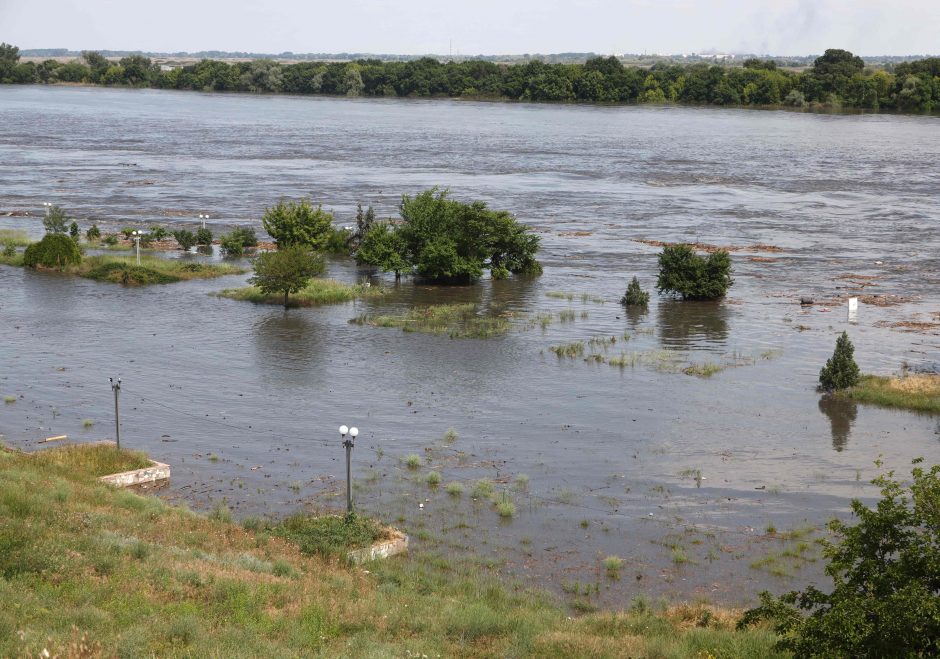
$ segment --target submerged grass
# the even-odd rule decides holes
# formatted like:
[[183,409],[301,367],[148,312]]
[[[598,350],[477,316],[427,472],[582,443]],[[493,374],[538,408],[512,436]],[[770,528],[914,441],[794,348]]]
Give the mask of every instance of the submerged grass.
[[108,255],[85,257],[80,264],[66,268],[65,273],[103,282],[119,283],[130,286],[173,283],[186,280],[212,278],[245,272],[245,270],[229,264],[213,264],[177,259],[169,259],[147,256],[141,256],[141,265],[136,265],[136,259],[129,257],[120,257]]
[[363,314],[349,322],[357,324],[388,328],[397,328],[407,332],[418,332],[434,334],[445,334],[455,339],[469,338],[484,339],[502,335],[508,332],[511,327],[510,318],[497,313],[481,314],[478,305],[471,303],[463,304],[446,304],[415,307],[401,314],[389,315],[375,315]]
[[32,241],[30,240],[26,231],[14,229],[0,229],[0,246],[11,245],[18,247],[24,247],[29,245]]
[[[84,258],[80,264],[67,267],[61,271],[66,274],[104,282],[118,283],[132,286],[173,283],[186,280],[211,278],[245,272],[242,268],[227,264],[214,264],[176,259],[166,259],[148,256],[141,256],[141,265],[136,265],[136,259],[129,256],[125,257],[106,255],[98,255]],[[23,266],[23,253],[18,253],[11,256],[0,255],[0,263],[16,266]]]
[[886,377],[869,375],[863,376],[858,386],[836,394],[858,402],[915,411],[940,414],[940,375],[928,374],[910,374],[897,377]]
[[375,535],[368,523],[348,525],[344,518],[295,517],[281,525],[253,523],[250,529],[167,505],[158,499],[109,488],[62,465],[43,464],[31,455],[0,451],[0,656],[406,656],[513,656],[517,657],[620,656],[701,656],[776,657],[773,632],[763,627],[734,631],[737,614],[643,610],[576,617],[549,596],[503,582],[468,561],[447,560],[446,567],[421,555],[372,562],[366,571],[335,560],[335,548],[366,542]]
[[[379,287],[374,287],[357,284],[349,284],[329,279],[312,279],[306,287],[297,293],[289,295],[289,305],[294,306],[313,306],[343,303],[359,299],[380,297],[385,294],[385,290]],[[259,304],[268,304],[283,305],[283,294],[265,294],[256,285],[234,289],[225,289],[213,294],[219,297]]]

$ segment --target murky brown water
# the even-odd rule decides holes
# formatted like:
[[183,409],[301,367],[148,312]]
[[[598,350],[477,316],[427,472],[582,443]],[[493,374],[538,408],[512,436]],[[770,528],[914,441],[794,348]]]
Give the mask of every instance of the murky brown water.
[[[32,448],[47,435],[67,433],[73,441],[113,436],[110,376],[123,377],[122,440],[173,465],[171,496],[205,509],[225,500],[240,516],[283,513],[303,504],[341,506],[343,454],[335,428],[345,422],[363,430],[354,453],[358,505],[408,529],[419,548],[507,561],[499,570],[573,592],[573,583],[601,583],[593,602],[614,606],[641,592],[746,603],[759,588],[781,589],[821,578],[820,561],[765,557],[795,545],[765,533],[821,524],[856,496],[870,497],[876,457],[901,470],[913,457],[940,458],[938,418],[819,400],[813,386],[840,331],[848,328],[864,371],[882,373],[940,362],[940,328],[912,334],[885,325],[901,320],[929,321],[940,309],[940,120],[931,117],[845,116],[684,108],[547,106],[434,101],[349,100],[8,86],[0,88],[0,212],[31,211],[34,217],[0,217],[0,228],[25,228],[39,236],[41,203],[49,200],[110,227],[155,220],[172,226],[208,211],[219,226],[255,221],[280,196],[310,195],[351,223],[356,202],[373,203],[381,215],[394,215],[399,196],[437,184],[512,211],[543,233],[545,276],[456,288],[417,287],[409,281],[381,301],[285,312],[208,296],[244,277],[134,289],[0,267],[0,394],[22,397],[0,408],[0,430],[8,444]],[[783,252],[735,252],[736,284],[723,304],[693,304],[654,299],[646,314],[628,314],[616,303],[633,273],[652,288],[658,250],[635,240],[692,240],[723,245],[776,244]],[[506,336],[481,342],[349,325],[357,314],[443,301],[498,303],[521,315],[517,328]],[[555,358],[550,345],[628,333],[608,354],[643,352],[646,363],[626,368]],[[886,308],[862,303],[857,324],[848,324],[843,303],[800,309],[800,294],[828,300],[860,286],[864,293],[902,296],[910,301]],[[470,480],[494,477],[517,503],[516,517],[502,522],[489,505],[469,501]],[[669,364],[707,361],[740,364],[706,379],[685,375]],[[449,480],[469,482],[459,500],[422,483],[432,465]],[[576,320],[542,328],[524,318],[570,308]],[[627,559],[621,580],[607,579],[598,560],[612,553]],[[350,282],[367,276],[347,260],[333,260],[330,275]],[[410,453],[428,457],[430,465],[411,473],[400,461]],[[460,434],[450,446],[439,439],[450,426]],[[519,473],[529,476],[526,492],[513,485]],[[548,296],[550,291],[571,291],[572,301]]]

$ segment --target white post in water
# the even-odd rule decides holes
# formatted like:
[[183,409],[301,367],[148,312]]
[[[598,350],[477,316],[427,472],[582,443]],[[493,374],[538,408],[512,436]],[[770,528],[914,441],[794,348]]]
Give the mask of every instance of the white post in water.
[[45,212],[45,216],[48,217],[50,210],[52,205],[51,202],[43,202],[43,204]]
[[858,297],[850,297],[848,300],[848,304],[847,321],[854,324],[858,322]]
[[208,214],[200,214],[199,217],[202,222],[202,229],[206,229],[206,220],[210,219]]
[[140,243],[143,232],[138,230],[131,232],[136,244],[136,262],[139,267],[141,265],[140,256]]

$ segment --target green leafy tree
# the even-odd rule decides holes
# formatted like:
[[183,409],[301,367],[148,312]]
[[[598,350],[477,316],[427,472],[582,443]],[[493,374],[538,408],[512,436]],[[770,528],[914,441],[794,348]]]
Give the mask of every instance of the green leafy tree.
[[386,272],[394,272],[396,280],[400,279],[402,272],[411,270],[411,265],[406,256],[406,246],[400,234],[389,223],[374,223],[364,234],[360,242],[356,255],[357,262],[374,266]]
[[170,234],[166,228],[162,226],[157,225],[149,228],[149,236],[152,241],[161,241],[167,238]]
[[23,262],[25,266],[35,268],[40,266],[47,268],[56,268],[60,269],[68,265],[79,264],[82,259],[81,251],[75,241],[63,232],[58,233],[48,233],[39,241],[28,246],[25,251]]
[[665,246],[659,257],[660,270],[657,282],[658,292],[676,295],[687,300],[708,300],[722,298],[733,283],[733,272],[731,259],[728,251],[718,250],[705,257],[698,255],[691,246],[685,244]]
[[857,385],[860,378],[860,370],[854,359],[854,347],[846,332],[843,332],[837,340],[833,356],[827,362],[820,372],[819,379],[820,387],[826,391],[836,391]]
[[72,221],[70,225],[68,231],[71,238],[76,241],[79,239],[80,233],[79,226],[76,221]]
[[332,230],[333,215],[322,210],[322,206],[313,207],[308,200],[302,199],[298,202],[282,200],[276,205],[266,210],[262,220],[263,229],[273,238],[279,249],[299,245],[318,252],[324,248]]
[[401,261],[410,264],[420,276],[439,282],[476,281],[488,267],[495,278],[506,277],[509,273],[538,274],[542,268],[535,258],[539,245],[539,238],[518,222],[507,211],[492,211],[481,200],[467,204],[448,198],[448,192],[433,188],[413,197],[403,196],[400,211],[403,221],[401,225],[384,229],[398,235]]
[[68,219],[63,209],[57,205],[52,205],[49,209],[46,215],[43,219],[43,224],[47,233],[58,234],[65,234],[68,230]]
[[625,293],[621,298],[620,303],[625,306],[647,306],[649,302],[650,296],[649,292],[643,291],[636,276],[634,276],[627,288]]
[[90,241],[96,241],[100,239],[101,235],[100,230],[95,223],[90,228],[86,230],[86,239]]
[[283,294],[285,308],[289,307],[289,294],[296,293],[306,287],[312,277],[322,274],[325,269],[324,259],[303,245],[294,245],[277,251],[261,253],[254,261],[255,275],[249,279],[250,283],[258,287],[266,294]]
[[924,470],[919,459],[914,462],[911,483],[902,483],[890,471],[872,481],[881,488],[882,499],[871,509],[856,499],[850,505],[858,523],[852,524],[834,519],[828,526],[838,540],[824,542],[824,555],[829,560],[825,570],[832,580],[834,589],[828,594],[812,586],[776,597],[767,592],[762,593],[760,606],[747,612],[739,623],[742,627],[764,620],[773,620],[780,637],[779,650],[792,652],[796,657],[832,657],[863,658],[940,656],[940,477],[940,465]]
[[17,65],[20,58],[19,52],[19,48],[10,44],[4,42],[0,44],[0,82],[13,82],[13,72]]
[[195,245],[197,244],[197,239],[195,234],[189,230],[181,229],[183,230],[174,231],[172,235],[179,245],[180,249],[187,251]]

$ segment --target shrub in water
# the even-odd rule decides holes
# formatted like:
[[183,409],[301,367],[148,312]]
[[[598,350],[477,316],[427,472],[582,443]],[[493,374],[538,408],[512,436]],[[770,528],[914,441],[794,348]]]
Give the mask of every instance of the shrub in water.
[[173,232],[173,236],[179,245],[180,249],[187,251],[197,243],[196,235],[186,229]]
[[687,300],[703,300],[722,298],[733,283],[731,258],[727,251],[719,250],[705,257],[696,254],[691,246],[682,244],[665,247],[659,257],[660,272],[658,276],[657,285],[658,292],[676,295]]
[[81,253],[74,240],[62,233],[48,233],[42,240],[27,247],[24,253],[24,266],[31,267],[62,268],[66,266],[80,263],[82,258]]
[[150,228],[149,233],[150,240],[157,241],[161,241],[165,239],[170,234],[164,227],[160,226],[155,226]]
[[12,257],[16,255],[16,247],[15,243],[11,242],[7,242],[4,246],[3,251],[3,256],[8,257]]
[[72,239],[77,241],[79,237],[80,233],[78,223],[74,221],[69,225],[69,234]]
[[623,297],[621,298],[620,303],[625,306],[647,306],[650,298],[649,293],[641,289],[638,279],[634,275]]
[[257,246],[257,238],[254,230],[247,227],[245,228],[237,228],[225,235],[221,237],[220,242],[221,249],[226,255],[233,256],[240,256],[244,254],[246,248]]
[[837,340],[833,355],[820,371],[819,382],[822,389],[828,391],[836,391],[857,385],[860,378],[859,368],[854,359],[854,347],[845,331]]
[[115,235],[111,234],[106,236],[103,241],[106,245],[111,246],[118,244],[118,239]]
[[101,235],[100,230],[95,223],[90,228],[86,230],[86,239],[90,241],[95,241],[100,239]]
[[201,245],[211,245],[213,240],[213,235],[211,230],[207,228],[201,228],[196,231],[196,244]]

